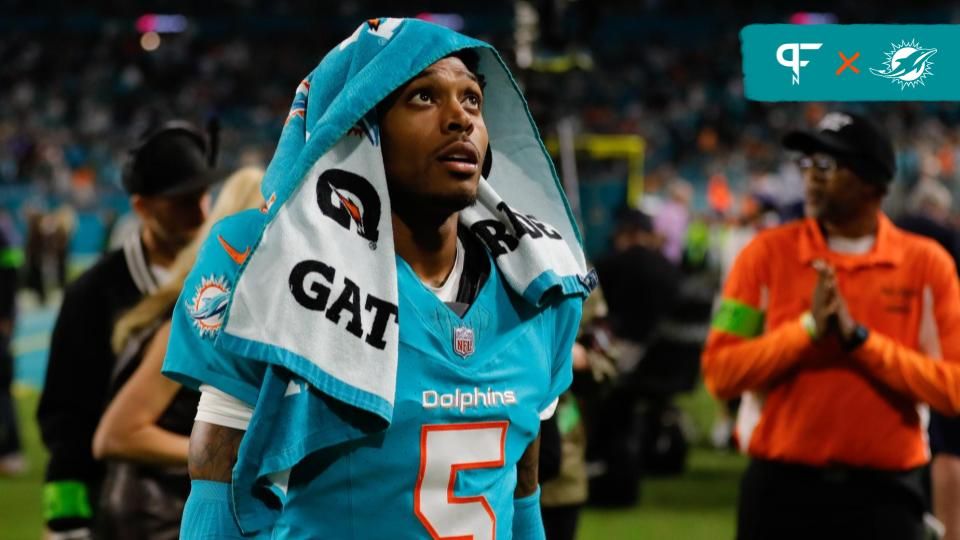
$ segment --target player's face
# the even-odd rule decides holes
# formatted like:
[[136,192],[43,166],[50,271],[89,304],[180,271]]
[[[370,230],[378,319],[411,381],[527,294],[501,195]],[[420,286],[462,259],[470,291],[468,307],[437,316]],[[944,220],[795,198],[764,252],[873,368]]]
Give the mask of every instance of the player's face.
[[832,157],[825,154],[818,153],[805,156],[798,161],[803,174],[805,186],[805,204],[806,214],[811,217],[828,221],[842,221],[856,214],[863,204],[873,197],[868,185],[854,173],[841,165]]
[[483,98],[482,90],[475,75],[471,73],[459,58],[447,57],[431,65],[397,92],[395,100],[381,120],[384,164],[392,201],[395,209],[402,204],[414,204],[426,211],[453,213],[475,203],[482,164],[488,145],[488,133],[482,116]]

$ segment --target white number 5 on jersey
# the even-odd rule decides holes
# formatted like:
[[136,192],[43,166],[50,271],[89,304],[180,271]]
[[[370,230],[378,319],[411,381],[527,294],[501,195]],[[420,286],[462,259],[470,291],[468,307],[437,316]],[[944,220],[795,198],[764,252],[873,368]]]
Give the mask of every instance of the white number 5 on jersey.
[[474,469],[503,467],[505,462],[505,443],[508,422],[504,422],[492,422],[433,425],[424,425],[421,430],[420,447],[421,452],[419,473],[414,496],[414,512],[434,540],[494,540],[496,536],[496,515],[484,495],[456,496],[454,492],[458,471]]

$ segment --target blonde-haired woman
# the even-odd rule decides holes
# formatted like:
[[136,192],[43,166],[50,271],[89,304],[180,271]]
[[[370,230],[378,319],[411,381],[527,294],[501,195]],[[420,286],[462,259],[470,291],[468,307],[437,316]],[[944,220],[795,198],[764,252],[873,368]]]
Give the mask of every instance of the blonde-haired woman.
[[93,441],[94,457],[107,461],[107,473],[100,501],[99,538],[132,538],[156,540],[177,538],[183,506],[189,493],[190,482],[186,467],[189,438],[199,394],[161,376],[161,368],[170,331],[170,316],[186,277],[195,262],[199,249],[214,223],[229,215],[264,204],[259,188],[264,172],[257,168],[243,168],[227,179],[208,218],[194,240],[180,252],[171,267],[171,279],[167,284],[145,298],[118,320],[114,327],[113,346],[118,355],[111,383],[112,400],[101,419]]

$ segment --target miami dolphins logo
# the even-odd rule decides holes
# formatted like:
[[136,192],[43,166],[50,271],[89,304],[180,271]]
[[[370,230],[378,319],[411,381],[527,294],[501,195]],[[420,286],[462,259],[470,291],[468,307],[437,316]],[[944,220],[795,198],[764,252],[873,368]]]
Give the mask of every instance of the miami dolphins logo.
[[353,127],[348,130],[348,136],[366,136],[372,145],[377,146],[379,145],[379,130],[375,122],[371,122],[365,117],[359,120]]
[[877,76],[886,78],[900,85],[901,91],[907,87],[914,87],[925,84],[923,80],[933,74],[932,70],[933,62],[929,59],[938,52],[935,48],[922,48],[915,39],[909,42],[903,41],[898,45],[891,43],[892,51],[885,53],[886,59],[883,69],[870,68],[870,72]]
[[188,304],[189,313],[202,337],[213,334],[221,327],[230,295],[230,289],[225,278],[212,276],[208,278],[202,278],[200,284],[197,288],[195,294]]

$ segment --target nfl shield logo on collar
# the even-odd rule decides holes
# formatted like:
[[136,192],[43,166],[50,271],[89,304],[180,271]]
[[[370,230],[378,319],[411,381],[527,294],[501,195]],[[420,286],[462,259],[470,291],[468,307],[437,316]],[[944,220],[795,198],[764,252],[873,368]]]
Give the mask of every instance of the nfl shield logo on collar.
[[454,329],[454,352],[461,357],[465,358],[473,354],[475,349],[474,346],[475,343],[474,332],[471,328],[463,327],[458,327]]

